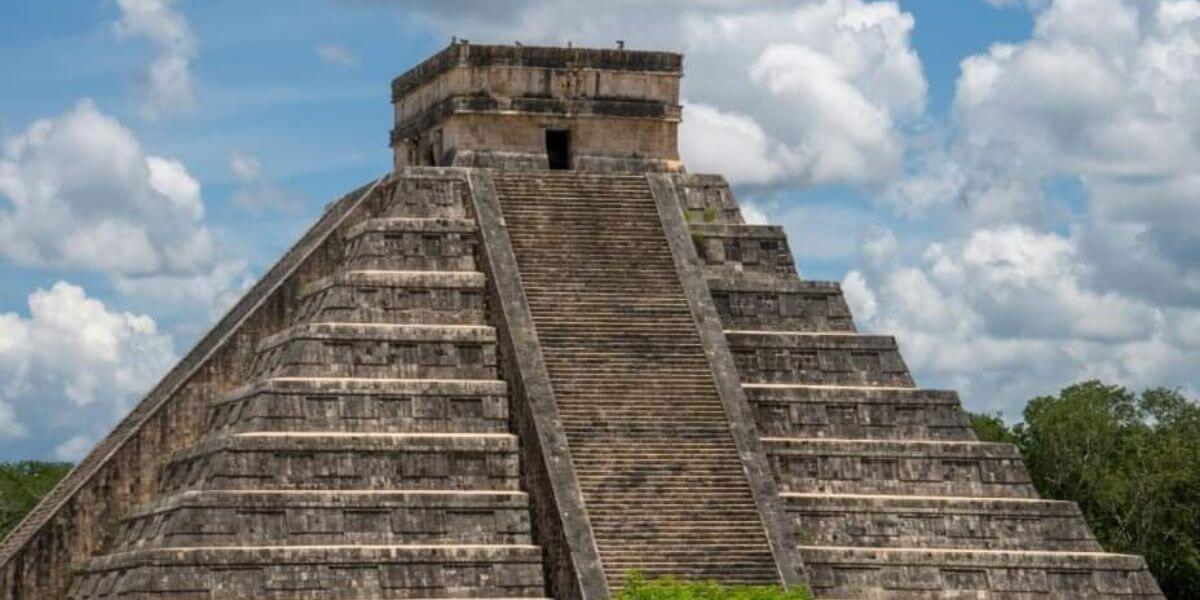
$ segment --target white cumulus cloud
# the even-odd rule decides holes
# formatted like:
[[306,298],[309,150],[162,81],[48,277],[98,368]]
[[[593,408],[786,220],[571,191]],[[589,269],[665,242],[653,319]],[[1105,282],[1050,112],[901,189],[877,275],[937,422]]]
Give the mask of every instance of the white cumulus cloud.
[[[1089,270],[1094,267],[1083,254],[1078,237],[1036,231],[1016,224],[976,229],[964,237],[927,245],[919,261],[914,263],[887,252],[889,233],[865,240],[863,268],[850,272],[842,284],[863,330],[896,333],[909,364],[922,378],[922,385],[964,388],[973,406],[1004,410],[1010,416],[1017,416],[1024,400],[1076,381],[1098,377],[1136,387],[1167,385],[1190,387],[1194,380],[1192,368],[1200,356],[1189,325],[1200,321],[1200,311],[1188,310],[1168,314],[1160,307],[1109,291],[1098,290],[1089,283]],[[1189,326],[1181,331],[1177,323]]]
[[158,331],[155,321],[149,316],[111,310],[98,300],[87,295],[81,287],[60,281],[48,289],[39,289],[28,296],[28,316],[12,313],[0,313],[0,412],[0,440],[20,436],[55,445],[45,450],[57,458],[76,459],[125,412],[176,360],[171,337]]
[[100,112],[93,102],[85,99],[63,115],[34,122],[26,131],[8,140],[0,166],[0,198],[8,202],[0,205],[0,255],[26,265],[85,268],[114,273],[195,272],[213,261],[211,233],[202,225],[203,210],[198,183],[178,161],[145,154],[132,133],[113,118]]
[[189,302],[207,306],[219,291],[234,284],[234,262],[218,256],[214,235],[205,224],[201,185],[179,160],[147,154],[130,130],[85,99],[64,114],[34,122],[24,131],[6,139],[0,161],[0,257],[21,265],[67,270],[89,270],[104,273],[134,288],[139,280],[170,282],[176,289],[196,291],[195,281],[205,281],[206,295],[187,298]]
[[907,218],[941,220],[946,227],[929,237],[922,254],[898,256],[885,267],[869,260],[846,279],[847,289],[863,307],[876,300],[878,310],[865,320],[870,330],[897,331],[914,366],[937,384],[965,387],[970,398],[1014,414],[1026,398],[1084,378],[1099,377],[1133,387],[1162,385],[1196,391],[1196,327],[1200,312],[1200,236],[1193,224],[1200,219],[1200,117],[1200,3],[1196,0],[1057,0],[1053,2],[1016,2],[1034,11],[1035,26],[1029,40],[997,44],[962,61],[951,121],[940,139],[914,161],[915,170],[889,184],[881,198]]

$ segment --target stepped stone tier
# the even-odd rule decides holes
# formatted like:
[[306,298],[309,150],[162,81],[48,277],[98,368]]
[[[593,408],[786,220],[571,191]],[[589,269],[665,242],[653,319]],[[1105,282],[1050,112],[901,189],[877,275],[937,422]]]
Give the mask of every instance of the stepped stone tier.
[[675,150],[681,56],[654,52],[470,45],[456,43],[394,81],[396,169],[331,204],[311,228],[0,546],[0,600],[124,600],[538,598],[598,600],[613,595],[631,570],[734,583],[809,585],[819,598],[1162,598],[1141,557],[1104,553],[1073,503],[1039,499],[1014,446],[978,442],[954,392],[918,388],[893,337],[858,333],[838,283],[800,280],[782,229],[745,223],[730,188],[720,176],[683,174]]

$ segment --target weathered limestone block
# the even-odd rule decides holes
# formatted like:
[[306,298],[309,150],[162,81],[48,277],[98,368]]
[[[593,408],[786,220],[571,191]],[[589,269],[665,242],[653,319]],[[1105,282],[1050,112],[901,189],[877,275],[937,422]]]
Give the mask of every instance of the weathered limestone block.
[[906,550],[818,547],[801,547],[813,589],[819,597],[881,599],[885,598],[944,599],[988,598],[1022,600],[1061,598],[1162,598],[1161,593],[1141,558],[1136,556],[1098,553],[1019,551]]
[[672,176],[680,205],[684,213],[687,222],[696,224],[709,223],[738,225],[745,222],[728,183],[723,176],[706,174],[676,174]]
[[233,546],[471,544],[502,545],[530,545],[529,505],[525,493],[498,491],[446,492],[384,491],[374,492],[271,492],[185,492],[143,507],[123,521],[117,537],[117,552],[137,549]]
[[754,272],[770,274],[795,275],[796,271],[792,254],[782,227],[766,225],[749,225],[692,223],[691,229],[697,252],[704,264],[706,275],[709,279],[729,276],[745,272]]
[[374,212],[378,218],[426,218],[457,219],[470,218],[469,190],[462,170],[422,168],[420,169],[398,169],[395,182]]
[[1014,498],[1036,498],[1036,493],[1015,447],[1011,445],[974,442],[924,442],[902,441],[822,440],[799,438],[763,438],[769,459],[773,463],[781,492],[886,495],[963,496]]
[[803,281],[794,276],[751,272],[744,272],[707,280],[713,300],[726,330],[750,330],[852,333],[856,330],[847,304],[838,282]]
[[351,228],[346,235],[347,246],[345,267],[351,270],[447,271],[478,271],[478,238],[474,221],[467,219],[395,218],[378,218],[365,221]]
[[744,383],[771,383],[901,387],[915,387],[893,337],[837,334],[770,333],[759,332],[727,331],[727,339]]
[[335,323],[298,325],[265,339],[260,345],[260,353],[254,365],[254,373],[261,376],[280,377],[352,377],[426,379],[497,379],[494,329],[486,326],[443,326]]
[[302,291],[303,301],[293,320],[293,324],[308,322],[332,322],[448,324],[486,323],[484,300],[484,278],[482,273],[465,271],[345,271],[311,284]]
[[[395,165],[456,165],[513,170],[559,168],[629,172],[682,170],[676,142],[681,109],[678,98],[683,56],[671,53],[605,49],[473,45],[464,42],[454,44],[393,81],[395,125],[390,137]],[[563,143],[557,150],[548,147],[546,130],[561,134]]]
[[397,489],[472,490],[518,490],[517,440],[509,434],[316,434],[258,433],[217,437],[179,453],[164,472],[162,490],[168,492],[187,490],[393,490]]
[[77,579],[70,597],[85,600],[122,600],[238,598],[279,598],[314,600],[392,600],[436,597],[451,593],[457,596],[518,598],[543,596],[539,547],[515,545],[399,546],[332,546],[244,548],[199,548],[188,550],[142,550],[106,556],[92,562]]
[[508,409],[507,384],[498,380],[443,380],[439,381],[339,379],[269,379],[263,382],[243,388],[215,403],[210,426],[213,433],[236,433],[250,431],[415,432],[461,432],[498,433],[508,431]]
[[1039,500],[903,496],[855,496],[816,493],[812,494],[786,494],[784,499],[804,545],[911,548],[948,548],[996,550],[1030,550],[1100,552],[1101,548],[1087,529],[1080,511],[1074,503]]
[[875,389],[749,384],[744,386],[745,392],[755,411],[759,431],[765,436],[788,437],[897,440],[927,440],[970,441],[975,439],[965,412],[961,408],[957,394],[950,391],[911,389]]

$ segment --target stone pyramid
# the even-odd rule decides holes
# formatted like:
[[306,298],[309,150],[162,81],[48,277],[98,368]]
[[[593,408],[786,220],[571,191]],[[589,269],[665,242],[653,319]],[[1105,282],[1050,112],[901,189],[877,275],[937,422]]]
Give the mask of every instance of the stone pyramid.
[[1141,557],[1103,553],[1073,503],[1039,500],[1013,446],[977,442],[954,393],[917,388],[892,337],[858,334],[837,283],[800,280],[782,229],[745,223],[727,183],[719,176],[684,174],[676,149],[682,56],[663,52],[471,45],[457,42],[393,81],[395,171],[333,202],[316,223],[0,547],[0,599],[147,600],[330,600],[456,598],[608,598],[633,570],[734,583],[809,585],[820,598],[1162,598]]

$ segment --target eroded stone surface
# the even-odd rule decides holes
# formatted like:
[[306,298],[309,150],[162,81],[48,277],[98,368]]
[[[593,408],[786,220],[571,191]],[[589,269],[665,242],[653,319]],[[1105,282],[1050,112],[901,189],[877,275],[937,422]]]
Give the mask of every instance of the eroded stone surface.
[[857,334],[838,283],[801,281],[788,258],[785,236],[778,228],[744,225],[731,194],[708,189],[701,195],[691,189],[680,197],[681,207],[690,217],[695,241],[708,271],[709,284],[780,489],[796,531],[811,586],[819,598],[1162,598],[1141,557],[1102,553],[1074,504],[1039,500],[1014,446],[978,443],[954,392],[917,389],[893,337]]

